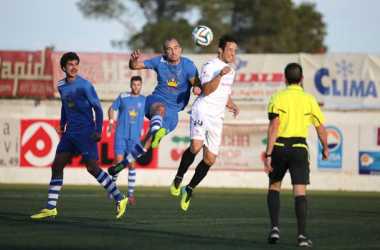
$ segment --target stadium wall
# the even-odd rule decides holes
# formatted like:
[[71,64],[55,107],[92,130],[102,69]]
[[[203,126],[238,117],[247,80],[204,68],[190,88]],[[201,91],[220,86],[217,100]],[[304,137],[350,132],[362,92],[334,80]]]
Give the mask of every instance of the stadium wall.
[[[320,160],[321,150],[315,129],[311,128],[308,140],[311,162],[311,182],[310,189],[319,190],[374,191],[380,191],[380,120],[379,111],[373,110],[339,110],[323,109],[327,121],[325,125],[327,129],[331,159],[326,162]],[[56,144],[60,141],[53,129],[59,121],[60,107],[60,101],[44,101],[37,105],[31,100],[0,100],[0,131],[1,135],[0,144],[0,183],[20,183],[49,184],[51,172],[49,167],[54,157]],[[221,150],[216,164],[202,183],[202,187],[253,188],[268,188],[268,179],[263,171],[263,155],[266,145],[266,131],[268,124],[265,107],[241,105],[241,113],[237,119],[233,120],[227,111],[225,122]],[[187,112],[181,112],[179,125],[175,131],[164,138],[158,149],[151,154],[147,164],[140,166],[137,172],[136,185],[147,186],[169,186],[176,172],[182,152],[188,147],[188,116]],[[77,156],[65,170],[65,184],[77,185],[81,184],[98,185],[97,181],[87,173],[80,160]],[[101,151],[101,163],[103,167],[111,165],[110,161],[113,157],[112,148],[112,139],[107,133],[103,133],[103,140],[99,147]],[[123,171],[118,181],[118,185],[127,185],[127,171]],[[284,179],[283,188],[290,189],[291,185],[289,174]],[[184,184],[189,181],[194,171],[194,167],[189,170],[185,177]],[[104,110],[110,106],[109,102],[102,103]],[[201,158],[197,155],[196,163]],[[105,121],[105,129],[108,121]]]

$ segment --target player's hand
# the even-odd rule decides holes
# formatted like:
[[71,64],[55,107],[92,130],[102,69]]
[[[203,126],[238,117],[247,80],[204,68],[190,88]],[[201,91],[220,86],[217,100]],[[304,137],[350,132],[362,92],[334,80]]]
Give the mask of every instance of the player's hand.
[[329,152],[327,148],[324,148],[322,151],[322,159],[326,161],[327,159],[328,161],[329,156]]
[[93,140],[91,141],[97,142],[101,141],[101,133],[97,132],[95,132],[89,137]]
[[131,57],[130,60],[137,60],[140,56],[140,51],[138,48],[137,50],[131,53]]
[[237,105],[235,104],[234,103],[232,107],[227,107],[229,108],[229,112],[233,113],[233,118],[235,119],[239,113],[239,109]]
[[64,126],[60,125],[54,129],[56,130],[56,131],[59,135],[63,135],[64,131]]
[[268,174],[273,171],[273,168],[271,166],[271,157],[266,157],[268,158],[265,158],[264,168],[264,172],[267,174]]
[[108,132],[109,134],[113,134],[115,126],[115,124],[114,123],[110,123],[109,125]]
[[225,76],[223,75],[227,74],[231,71],[231,67],[227,66],[225,66],[220,72],[219,74],[222,76]]
[[195,86],[194,85],[193,90],[194,95],[197,95],[201,94],[202,90],[199,86]]

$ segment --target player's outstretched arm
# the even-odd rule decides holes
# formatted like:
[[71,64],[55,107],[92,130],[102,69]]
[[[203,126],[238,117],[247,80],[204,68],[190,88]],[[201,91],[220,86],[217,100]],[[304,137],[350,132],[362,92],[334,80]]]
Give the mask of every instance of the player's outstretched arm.
[[137,50],[132,52],[131,55],[130,59],[129,64],[130,69],[135,70],[142,69],[146,69],[144,62],[138,60],[140,56],[140,52],[138,48]]

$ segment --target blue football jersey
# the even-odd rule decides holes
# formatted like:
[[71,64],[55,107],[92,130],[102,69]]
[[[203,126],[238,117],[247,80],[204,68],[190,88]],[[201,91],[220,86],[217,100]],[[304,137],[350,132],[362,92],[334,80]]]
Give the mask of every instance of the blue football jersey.
[[78,75],[74,81],[70,83],[66,81],[66,78],[59,81],[57,87],[61,97],[63,109],[62,112],[65,112],[66,117],[67,121],[66,132],[71,132],[80,133],[81,130],[86,129],[94,129],[95,125],[92,107],[97,103],[97,105],[100,105],[99,99],[95,90],[92,84],[87,80],[83,78]]
[[166,56],[162,55],[143,61],[146,68],[154,70],[157,72],[157,80],[158,82],[153,94],[157,95],[162,97],[165,105],[178,111],[183,110],[187,105],[190,98],[190,91],[195,79],[199,79],[198,71],[194,63],[189,59],[184,57],[180,57],[180,62],[178,65],[174,66],[170,64],[166,61]]
[[140,95],[134,98],[130,92],[124,92],[126,93],[121,93],[111,106],[112,110],[118,110],[118,115],[115,136],[116,139],[120,138],[124,138],[130,140],[139,141],[143,124],[144,118],[145,96]]

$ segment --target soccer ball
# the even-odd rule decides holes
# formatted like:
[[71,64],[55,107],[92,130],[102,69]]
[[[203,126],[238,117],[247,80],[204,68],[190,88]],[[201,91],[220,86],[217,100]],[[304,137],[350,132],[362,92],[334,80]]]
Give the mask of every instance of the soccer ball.
[[213,39],[213,35],[212,31],[209,27],[202,25],[200,25],[195,28],[192,33],[192,39],[196,45],[201,46],[207,46],[211,43]]

